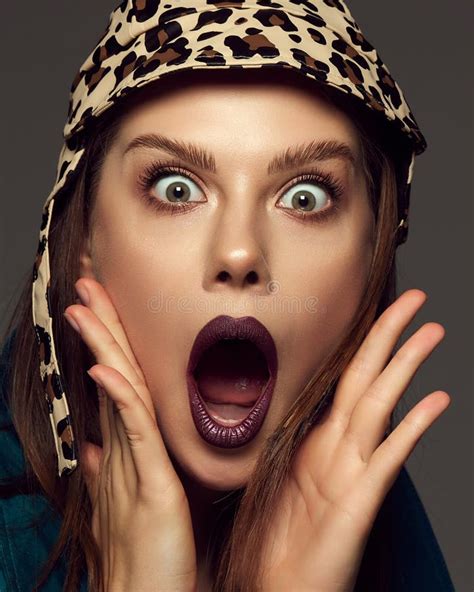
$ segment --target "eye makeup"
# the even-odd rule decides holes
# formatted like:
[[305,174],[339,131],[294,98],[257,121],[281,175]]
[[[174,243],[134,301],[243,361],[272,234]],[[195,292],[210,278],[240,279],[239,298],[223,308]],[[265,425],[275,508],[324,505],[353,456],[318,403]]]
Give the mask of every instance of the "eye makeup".
[[[169,213],[173,215],[189,212],[208,200],[185,202],[167,202],[158,198],[151,193],[152,187],[161,179],[171,175],[180,175],[192,181],[195,185],[199,186],[200,182],[191,172],[181,166],[178,162],[157,160],[148,164],[138,176],[138,183],[142,198],[154,211]],[[290,212],[288,215],[298,218],[306,222],[313,222],[320,223],[335,215],[339,209],[344,192],[343,186],[331,173],[322,171],[318,168],[309,166],[304,170],[308,171],[294,178],[290,186],[285,189],[284,194],[300,183],[313,183],[323,188],[331,198],[331,205],[315,213],[309,213],[286,207],[276,206],[280,209]]]

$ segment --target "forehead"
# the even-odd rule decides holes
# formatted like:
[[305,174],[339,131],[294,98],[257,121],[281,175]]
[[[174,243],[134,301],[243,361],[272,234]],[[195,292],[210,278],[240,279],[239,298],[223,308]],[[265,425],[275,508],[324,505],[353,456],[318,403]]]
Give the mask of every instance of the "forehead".
[[124,108],[120,133],[128,138],[138,131],[146,133],[146,127],[153,123],[153,119],[161,123],[172,114],[176,115],[176,122],[180,121],[178,115],[182,115],[181,127],[185,130],[186,125],[191,125],[189,114],[193,116],[193,126],[198,115],[207,115],[209,119],[222,117],[230,125],[229,117],[250,116],[263,125],[267,122],[275,126],[275,135],[285,122],[277,117],[282,116],[286,122],[293,119],[295,124],[313,125],[315,132],[325,121],[338,139],[351,142],[357,152],[358,136],[357,129],[343,107],[344,95],[341,91],[335,91],[340,97],[339,106],[331,99],[331,90],[327,86],[293,70],[285,68],[269,68],[247,68],[239,70],[221,69],[216,68],[204,70],[197,69],[174,72],[133,91],[124,101]]

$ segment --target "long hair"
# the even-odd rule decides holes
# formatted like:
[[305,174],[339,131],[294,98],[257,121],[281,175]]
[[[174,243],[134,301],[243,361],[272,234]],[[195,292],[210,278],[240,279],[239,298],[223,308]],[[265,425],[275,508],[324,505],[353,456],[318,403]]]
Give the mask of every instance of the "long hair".
[[[213,592],[255,592],[262,572],[261,558],[262,542],[271,522],[272,513],[295,453],[308,430],[317,423],[331,401],[340,375],[361,344],[376,319],[396,298],[395,240],[397,221],[397,188],[403,185],[403,171],[398,157],[408,149],[403,141],[377,113],[369,113],[358,100],[315,82],[315,88],[350,116],[358,130],[369,197],[375,218],[373,260],[358,313],[341,341],[297,398],[273,434],[265,443],[246,486],[232,492],[217,504],[218,521],[209,543],[207,560],[215,577]],[[91,531],[92,507],[86,487],[79,453],[79,466],[70,476],[57,476],[56,456],[39,370],[39,355],[33,325],[31,306],[31,277],[28,277],[2,339],[14,332],[6,393],[13,424],[25,455],[25,473],[0,484],[0,498],[21,494],[43,494],[61,518],[59,536],[39,574],[34,592],[44,584],[57,562],[65,555],[67,568],[63,592],[76,592],[82,577],[87,572],[89,590],[99,592],[101,579],[100,553]],[[62,314],[65,308],[76,300],[74,285],[80,274],[78,248],[89,231],[90,217],[105,156],[119,129],[122,115],[144,89],[107,110],[90,133],[84,156],[72,182],[57,195],[49,234],[51,276],[50,297],[58,359],[71,413],[77,445],[86,441],[102,446],[102,441],[95,384],[84,371],[96,362],[78,334],[69,330]],[[361,564],[356,589],[364,592],[389,590],[391,542],[387,509],[382,505],[372,529]],[[393,430],[393,414],[388,433]]]

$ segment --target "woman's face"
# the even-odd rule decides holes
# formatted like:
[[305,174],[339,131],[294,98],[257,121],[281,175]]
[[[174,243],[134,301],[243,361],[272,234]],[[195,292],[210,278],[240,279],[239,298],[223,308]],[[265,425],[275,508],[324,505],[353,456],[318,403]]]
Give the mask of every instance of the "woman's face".
[[[337,346],[360,305],[372,256],[373,219],[363,172],[358,134],[350,119],[315,92],[304,78],[286,81],[281,70],[275,74],[246,72],[243,78],[220,71],[214,79],[199,72],[181,74],[162,91],[160,84],[127,112],[104,162],[92,218],[92,232],[81,256],[81,275],[95,278],[105,287],[117,310],[154,400],[158,423],[169,453],[190,478],[208,488],[225,491],[245,485],[262,446],[329,352]],[[258,434],[244,446],[226,450],[203,441],[192,420],[185,373],[196,333],[209,321],[222,313],[235,317],[252,316],[265,325],[275,341],[278,358],[278,374],[270,409]],[[178,159],[163,148],[141,146],[126,150],[137,137],[152,134],[190,146],[203,163],[191,162],[182,150]],[[168,173],[145,190],[139,181],[158,159],[164,165],[177,163],[183,172]],[[353,161],[342,153],[318,159],[314,148],[319,142],[344,143],[353,155]],[[187,204],[172,204],[170,185],[177,182],[188,197]],[[342,191],[338,202],[319,179],[329,175]],[[154,209],[157,202],[182,210]],[[303,174],[315,174],[317,178],[294,182]],[[306,163],[297,164],[291,156],[306,156]]]

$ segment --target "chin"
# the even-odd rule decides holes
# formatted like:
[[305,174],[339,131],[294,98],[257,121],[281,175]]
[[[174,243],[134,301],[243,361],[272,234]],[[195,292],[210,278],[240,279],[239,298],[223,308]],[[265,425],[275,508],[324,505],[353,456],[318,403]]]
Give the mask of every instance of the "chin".
[[212,450],[210,446],[203,442],[185,451],[180,451],[175,454],[169,450],[169,456],[177,473],[184,485],[195,485],[212,491],[221,492],[239,489],[245,487],[255,466],[255,456],[249,459],[249,455],[239,454],[237,449],[230,454],[224,454],[219,450]]

